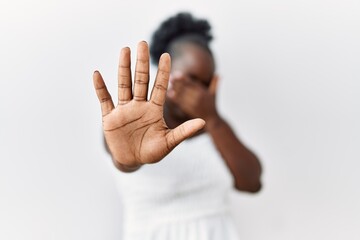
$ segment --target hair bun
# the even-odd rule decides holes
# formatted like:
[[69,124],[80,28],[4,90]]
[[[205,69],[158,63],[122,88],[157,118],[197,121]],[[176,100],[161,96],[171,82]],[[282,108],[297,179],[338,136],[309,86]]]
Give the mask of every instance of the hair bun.
[[186,35],[191,34],[195,34],[202,38],[208,45],[213,38],[210,32],[211,27],[208,21],[204,19],[196,19],[188,12],[181,12],[169,18],[160,24],[159,28],[155,31],[152,37],[150,45],[150,52],[153,63],[157,63],[162,53],[167,52],[167,50],[169,45],[173,40]]

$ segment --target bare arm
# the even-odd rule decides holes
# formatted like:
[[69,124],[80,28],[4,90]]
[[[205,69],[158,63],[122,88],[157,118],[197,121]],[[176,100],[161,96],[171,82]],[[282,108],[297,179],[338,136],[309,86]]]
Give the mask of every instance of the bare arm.
[[172,89],[170,89],[168,95],[171,100],[175,103],[186,113],[192,117],[200,117],[206,121],[205,129],[211,136],[214,144],[229,168],[235,180],[235,188],[240,191],[255,192],[259,191],[261,187],[261,183],[260,179],[261,173],[261,167],[259,159],[239,140],[230,126],[218,113],[215,102],[215,95],[217,87],[218,77],[214,76],[208,88],[206,88],[200,84],[189,79],[189,77],[179,73],[171,77],[172,85]]
[[235,188],[238,190],[250,192],[258,192],[261,188],[261,184],[260,177],[262,172],[260,162],[253,152],[250,151],[237,137],[229,125],[225,120],[218,116],[217,116],[212,119],[207,121],[205,129],[211,136],[214,143],[233,175],[235,180]]

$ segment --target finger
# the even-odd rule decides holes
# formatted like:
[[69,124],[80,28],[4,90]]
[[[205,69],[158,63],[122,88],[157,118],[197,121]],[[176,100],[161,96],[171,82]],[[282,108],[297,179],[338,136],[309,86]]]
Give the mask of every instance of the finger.
[[198,92],[188,89],[185,88],[182,92],[178,93],[175,93],[173,97],[169,99],[177,106],[177,107],[181,109],[181,111],[188,115],[193,117],[198,116],[199,112],[195,110],[194,112],[195,107],[199,104],[199,97]]
[[170,73],[169,82],[169,90],[175,82],[179,81],[183,81],[185,78],[184,74],[180,71],[175,71],[174,73]]
[[130,49],[127,47],[121,50],[120,54],[118,70],[118,104],[124,104],[131,100],[132,98],[132,89],[131,70]]
[[184,140],[190,137],[203,128],[205,124],[205,121],[199,118],[195,119],[189,120],[183,123],[179,126],[174,129],[171,130],[166,136],[167,144],[170,150],[171,150]]
[[163,106],[166,96],[166,91],[167,91],[170,74],[171,64],[171,59],[169,53],[165,53],[161,55],[159,62],[157,74],[150,98],[152,103],[157,104],[155,105]]
[[168,91],[167,92],[167,97],[170,99],[174,99],[176,96],[177,95],[182,93],[185,88],[186,90],[186,86],[190,81],[182,72],[176,71],[177,72],[173,73],[170,74]]
[[198,83],[192,82],[189,80],[184,79],[184,81],[174,81],[172,92],[168,94],[169,99],[170,99],[176,102],[181,103],[183,102],[185,104],[191,102],[195,102],[199,100],[199,96],[201,96],[206,89],[201,85]]
[[139,101],[146,101],[147,99],[148,88],[149,78],[149,51],[147,43],[143,41],[138,44],[137,53],[137,58],[135,70],[135,77],[134,96],[134,100]]
[[108,91],[101,75],[98,71],[95,71],[93,75],[93,81],[97,96],[101,105],[102,115],[104,116],[110,113],[114,108],[114,104],[113,104],[111,96]]
[[210,94],[215,95],[216,95],[217,87],[218,89],[219,76],[215,74],[212,79],[209,86],[208,91],[209,89]]

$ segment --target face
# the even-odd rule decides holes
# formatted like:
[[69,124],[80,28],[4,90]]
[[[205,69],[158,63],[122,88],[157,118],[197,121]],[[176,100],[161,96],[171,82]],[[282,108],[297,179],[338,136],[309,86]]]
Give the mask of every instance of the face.
[[[194,44],[188,43],[183,43],[179,49],[178,48],[177,53],[172,59],[172,64],[171,73],[180,72],[188,79],[202,85],[206,88],[208,88],[214,74],[214,60],[210,53],[209,53],[204,49]],[[178,121],[185,121],[190,118],[184,113],[183,113],[179,107],[168,99],[167,98],[165,105],[167,109],[168,114],[173,118]]]

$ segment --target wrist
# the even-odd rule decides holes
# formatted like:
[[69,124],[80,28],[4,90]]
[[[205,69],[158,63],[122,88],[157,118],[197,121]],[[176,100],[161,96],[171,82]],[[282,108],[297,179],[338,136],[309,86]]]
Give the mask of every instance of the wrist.
[[217,114],[216,114],[211,117],[207,119],[204,120],[206,121],[205,130],[208,132],[210,132],[216,129],[222,125],[223,121],[221,117]]
[[142,166],[141,164],[137,165],[134,165],[130,166],[117,162],[119,161],[113,160],[115,167],[119,170],[123,172],[133,172],[137,170]]

